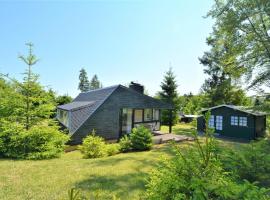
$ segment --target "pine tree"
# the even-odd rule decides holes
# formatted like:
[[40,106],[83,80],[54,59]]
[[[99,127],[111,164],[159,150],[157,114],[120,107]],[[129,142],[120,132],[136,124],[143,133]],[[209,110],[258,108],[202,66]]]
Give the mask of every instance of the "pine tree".
[[19,83],[17,80],[12,80],[17,84],[19,92],[22,96],[25,107],[25,111],[24,116],[25,120],[23,120],[26,130],[27,130],[32,126],[40,122],[45,119],[49,119],[49,118],[53,111],[54,107],[53,99],[49,93],[45,91],[43,87],[39,84],[38,79],[38,75],[32,72],[32,68],[38,61],[37,57],[33,53],[33,43],[27,43],[28,49],[29,47],[29,52],[27,56],[22,55],[18,57],[28,66],[24,74],[23,83]]
[[94,90],[97,89],[102,88],[102,84],[98,79],[97,75],[95,74],[92,78],[90,84],[90,90]]
[[[179,104],[178,97],[177,88],[178,86],[176,81],[176,77],[173,72],[172,69],[171,67],[169,70],[170,71],[167,71],[165,75],[162,84],[161,82],[161,87],[162,91],[158,93],[161,99],[162,100],[173,105],[174,107],[173,111],[172,112],[172,125],[176,124],[178,119]],[[162,116],[162,123],[165,125],[170,125],[170,111],[166,110],[163,110],[162,113],[161,118]]]
[[79,78],[79,82],[80,80],[78,87],[78,89],[82,92],[86,92],[90,90],[90,86],[88,78],[87,73],[83,67],[80,71]]

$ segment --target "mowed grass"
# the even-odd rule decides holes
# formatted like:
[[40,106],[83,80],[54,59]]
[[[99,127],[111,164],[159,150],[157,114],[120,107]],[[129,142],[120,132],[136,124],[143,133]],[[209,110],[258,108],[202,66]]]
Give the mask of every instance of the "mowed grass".
[[160,161],[160,156],[169,156],[171,152],[168,144],[155,146],[153,150],[145,152],[139,152],[120,154],[106,158],[94,159],[82,159],[82,154],[78,151],[74,151],[64,154],[61,158],[49,160],[36,161],[14,160],[0,160],[0,199],[11,200],[34,199],[50,199],[67,199],[68,195],[68,190],[72,188],[79,188],[83,194],[89,195],[98,194],[101,190],[108,194],[114,194],[122,199],[139,199],[140,195],[145,191],[145,185],[150,171],[155,168]]
[[[194,124],[192,123],[180,123],[176,124],[176,125],[172,127],[172,133],[180,135],[185,135],[189,136],[192,135],[194,130],[196,130],[196,128]],[[168,133],[169,131],[169,127],[167,126],[161,126],[161,132]]]
[[[17,160],[0,159],[0,199],[11,200],[22,200],[26,199],[39,200],[47,199],[52,200],[59,200],[68,199],[68,190],[72,188],[77,188],[84,194],[88,196],[103,193],[110,195],[115,195],[122,200],[127,200],[139,199],[145,190],[145,185],[149,177],[150,172],[156,167],[160,161],[162,156],[172,156],[172,151],[169,144],[157,145],[150,151],[142,152],[124,153],[109,157],[96,159],[83,159],[81,153],[76,150],[63,154],[61,158],[37,161]],[[172,128],[174,134],[188,134],[192,132],[192,124],[178,124]],[[219,140],[221,144],[229,148],[233,148],[242,144],[233,141]],[[192,142],[183,142],[179,144],[182,148],[186,148],[192,144]],[[162,127],[162,131],[166,132],[167,127]],[[203,136],[199,139],[203,140]]]

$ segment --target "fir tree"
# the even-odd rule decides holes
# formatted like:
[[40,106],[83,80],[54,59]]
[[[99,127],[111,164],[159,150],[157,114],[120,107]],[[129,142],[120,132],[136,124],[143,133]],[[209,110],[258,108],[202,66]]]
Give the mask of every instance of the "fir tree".
[[78,89],[82,92],[86,92],[90,90],[90,86],[88,78],[87,73],[83,67],[80,71],[79,78],[79,82]]
[[[161,87],[162,91],[158,93],[161,99],[162,100],[173,105],[174,108],[172,112],[172,125],[176,124],[178,119],[179,104],[178,97],[177,88],[178,86],[176,81],[176,77],[173,72],[172,69],[171,67],[169,70],[165,75],[162,84],[161,82]],[[163,110],[161,115],[163,124],[168,125],[170,124],[170,111],[168,110]]]
[[90,90],[94,90],[97,89],[102,88],[102,84],[101,83],[98,79],[97,75],[95,74],[92,78],[90,84]]

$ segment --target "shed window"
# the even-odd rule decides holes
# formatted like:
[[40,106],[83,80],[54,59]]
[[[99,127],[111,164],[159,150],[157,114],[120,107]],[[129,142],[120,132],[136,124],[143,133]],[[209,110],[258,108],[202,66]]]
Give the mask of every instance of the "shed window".
[[209,126],[210,128],[214,128],[214,115],[211,115],[209,121]]
[[145,109],[144,112],[144,121],[151,121],[153,117],[153,114],[152,109]]
[[247,126],[247,117],[239,117],[239,126]]
[[238,117],[236,116],[231,116],[231,125],[236,126],[238,125]]
[[68,127],[69,127],[69,116],[67,111],[59,109],[58,112],[58,120],[63,124]]
[[143,110],[141,109],[136,109],[134,112],[134,122],[142,122],[143,120]]
[[216,116],[216,130],[222,130],[223,126],[222,128],[223,120],[223,116]]

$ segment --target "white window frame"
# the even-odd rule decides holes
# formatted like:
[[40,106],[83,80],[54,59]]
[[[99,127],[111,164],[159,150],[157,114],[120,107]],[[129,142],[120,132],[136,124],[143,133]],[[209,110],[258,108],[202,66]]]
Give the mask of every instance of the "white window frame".
[[213,115],[211,115],[208,123],[209,128],[215,128],[215,116]]
[[230,122],[231,126],[238,126],[239,125],[238,121],[239,122],[238,116],[231,116],[230,120],[231,118],[231,124]]
[[239,126],[247,126],[247,117],[239,117]]
[[223,116],[216,116],[216,130],[223,130]]

